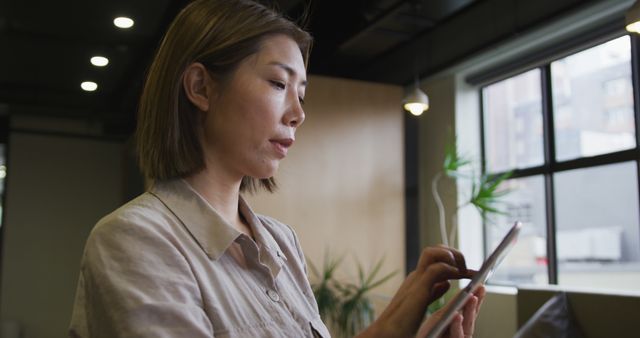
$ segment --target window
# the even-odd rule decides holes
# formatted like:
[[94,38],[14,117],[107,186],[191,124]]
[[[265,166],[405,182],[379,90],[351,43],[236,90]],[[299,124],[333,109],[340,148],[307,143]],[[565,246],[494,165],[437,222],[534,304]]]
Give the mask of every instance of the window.
[[609,153],[622,150],[635,148],[635,131],[633,111],[630,40],[628,35],[603,44],[569,56],[551,63],[551,87],[553,111],[561,111],[562,116],[554,131],[556,143],[556,160],[560,161]]
[[640,153],[637,143],[636,109],[634,99],[633,73],[639,71],[632,66],[632,39],[628,36],[622,36],[481,88],[483,163],[485,173],[498,175],[511,170],[515,174],[500,187],[511,191],[505,198],[505,214],[493,216],[485,222],[485,253],[495,246],[514,220],[518,219],[525,224],[520,238],[509,257],[491,279],[492,284],[556,284],[570,286],[640,291],[640,187],[638,180]]
[[511,168],[524,168],[543,164],[542,109],[540,78],[540,69],[535,69],[483,89],[483,99],[485,115],[485,130],[486,164],[489,172],[498,172],[505,171]]

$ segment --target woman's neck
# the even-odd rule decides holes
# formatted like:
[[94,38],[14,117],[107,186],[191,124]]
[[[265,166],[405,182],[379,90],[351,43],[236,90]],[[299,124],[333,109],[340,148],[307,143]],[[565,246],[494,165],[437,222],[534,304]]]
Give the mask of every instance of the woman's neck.
[[207,170],[202,171],[184,178],[192,187],[195,190],[232,226],[237,227],[242,225],[242,220],[240,216],[238,208],[239,200],[239,192],[241,180],[235,180],[225,179],[219,175]]

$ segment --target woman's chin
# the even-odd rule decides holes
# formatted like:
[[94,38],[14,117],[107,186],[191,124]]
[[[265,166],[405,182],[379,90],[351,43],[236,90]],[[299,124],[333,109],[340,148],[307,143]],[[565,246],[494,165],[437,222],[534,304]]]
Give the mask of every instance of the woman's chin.
[[269,167],[265,168],[261,168],[261,170],[256,170],[251,176],[255,178],[262,179],[267,179],[272,177],[276,174],[278,169],[278,165],[277,164],[275,165],[270,165]]

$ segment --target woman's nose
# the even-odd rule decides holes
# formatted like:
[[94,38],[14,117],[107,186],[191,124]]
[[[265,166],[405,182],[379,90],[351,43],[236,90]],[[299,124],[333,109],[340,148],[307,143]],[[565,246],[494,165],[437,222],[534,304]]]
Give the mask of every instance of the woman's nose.
[[284,124],[291,127],[298,127],[304,122],[305,118],[305,113],[303,109],[302,104],[296,96],[295,100],[290,107],[289,111],[284,115],[283,119]]

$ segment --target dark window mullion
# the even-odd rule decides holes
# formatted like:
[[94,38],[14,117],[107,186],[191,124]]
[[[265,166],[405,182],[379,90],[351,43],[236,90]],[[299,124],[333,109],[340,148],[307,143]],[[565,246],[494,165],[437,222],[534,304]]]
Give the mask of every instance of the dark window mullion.
[[629,149],[620,151],[587,157],[583,157],[561,162],[554,162],[553,172],[555,173],[568,170],[587,168],[630,161],[637,159],[637,149]]
[[[532,167],[521,169],[515,169],[511,170],[511,174],[510,179],[524,178],[543,174],[547,172],[548,168],[544,165]],[[493,178],[498,177],[507,173],[509,171],[501,171],[503,172],[487,173]]]
[[635,33],[630,35],[631,51],[631,71],[634,105],[635,134],[636,138],[636,163],[638,190],[640,196],[640,163],[638,162],[640,159],[640,86],[640,75],[638,67],[638,63],[640,60],[640,42],[638,37]]
[[[484,96],[483,92],[484,88],[481,88],[479,92],[480,100],[479,99],[480,105],[480,157],[481,173],[484,175],[486,172],[486,168],[485,135],[485,128],[484,121],[485,117]],[[487,232],[486,222],[484,217],[482,217],[482,236],[483,234],[482,242],[483,252],[485,259],[487,256],[487,237],[488,239]]]
[[[553,162],[553,168],[552,172],[555,173],[570,170],[580,169],[631,161],[636,161],[640,158],[640,154],[638,148],[637,148],[588,157],[583,157],[560,162],[557,161]],[[542,175],[546,173],[551,172],[548,165],[544,164],[543,165],[521,169],[514,169],[510,178],[512,179],[532,176],[537,175]],[[497,177],[507,172],[502,170],[502,172],[490,173],[493,177]]]
[[542,67],[541,77],[543,128],[544,152],[545,162],[543,166],[544,170],[547,232],[547,251],[549,284],[558,284],[558,274],[556,242],[556,226],[553,172],[556,166],[554,123],[552,114],[553,110],[553,105],[551,79],[551,66],[548,64]]

